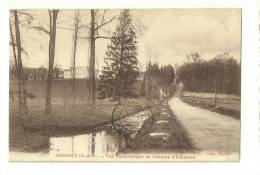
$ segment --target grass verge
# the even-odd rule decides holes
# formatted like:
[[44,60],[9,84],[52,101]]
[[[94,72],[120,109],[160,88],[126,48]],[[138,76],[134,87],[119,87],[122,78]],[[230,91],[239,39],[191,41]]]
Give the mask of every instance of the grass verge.
[[[139,134],[133,139],[128,139],[126,148],[123,152],[132,153],[156,153],[161,152],[159,153],[170,152],[193,152],[198,150],[195,148],[189,135],[180,122],[176,118],[174,114],[171,110],[167,104],[167,107],[158,106],[154,111],[153,120],[147,120],[144,124],[139,133],[146,133],[144,134]],[[154,132],[160,132],[169,133],[170,137],[165,140],[160,137],[151,137],[149,134]],[[162,108],[166,108],[166,110],[170,115],[170,117],[166,117],[160,114]],[[169,124],[156,124],[160,120],[167,120]]]
[[197,106],[205,109],[223,114],[238,119],[240,119],[240,100],[236,99],[217,99],[217,106],[215,110],[215,102],[214,98],[207,98],[189,97],[182,97],[182,99],[184,102],[194,106]]

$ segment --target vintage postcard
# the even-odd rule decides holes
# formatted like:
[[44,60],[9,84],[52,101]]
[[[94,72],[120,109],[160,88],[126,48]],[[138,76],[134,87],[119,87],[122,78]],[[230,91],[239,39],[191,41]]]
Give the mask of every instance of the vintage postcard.
[[9,161],[182,161],[186,162],[203,161],[240,161],[240,112],[241,70],[241,9],[180,8],[176,9],[58,9],[11,9],[9,13],[10,31],[9,49],[10,54],[9,75]]

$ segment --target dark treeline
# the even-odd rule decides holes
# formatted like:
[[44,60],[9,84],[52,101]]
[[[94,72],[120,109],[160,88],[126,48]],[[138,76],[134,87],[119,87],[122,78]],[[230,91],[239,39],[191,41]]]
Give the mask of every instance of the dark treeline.
[[208,61],[206,61],[200,58],[199,54],[191,54],[192,61],[184,64],[180,66],[177,73],[178,77],[177,81],[182,81],[185,87],[184,87],[186,91],[199,92],[208,92],[212,93],[216,91],[218,93],[235,94],[240,95],[240,89],[241,65],[231,56],[227,53],[223,53],[218,55],[212,59]]
[[171,93],[173,89],[173,85],[175,77],[175,74],[174,69],[172,65],[161,66],[161,67],[157,64],[159,63],[152,63],[154,64],[149,63],[147,67],[147,69],[144,75],[144,77],[142,85],[142,95],[144,95],[148,97],[158,97],[159,93],[159,90],[161,87],[163,91],[167,93]]
[[[27,80],[46,80],[47,78],[48,73],[48,69],[44,67],[34,68],[27,67],[23,67],[24,75],[24,79]],[[54,67],[53,70],[53,78],[60,78],[61,75],[63,71],[62,69],[58,67]],[[10,69],[10,78],[12,79],[16,79],[17,77],[15,67],[11,65],[9,71]]]

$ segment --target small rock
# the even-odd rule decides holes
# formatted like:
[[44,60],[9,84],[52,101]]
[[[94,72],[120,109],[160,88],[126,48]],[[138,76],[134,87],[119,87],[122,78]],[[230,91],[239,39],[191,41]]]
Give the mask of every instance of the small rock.
[[166,120],[160,120],[155,123],[157,124],[166,124],[170,123]]

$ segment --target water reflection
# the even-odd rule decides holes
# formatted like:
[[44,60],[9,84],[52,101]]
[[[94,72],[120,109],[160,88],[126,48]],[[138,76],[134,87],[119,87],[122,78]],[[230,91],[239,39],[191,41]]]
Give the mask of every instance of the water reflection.
[[63,137],[50,137],[50,148],[49,152],[51,156],[55,156],[58,154],[84,154],[84,156],[103,156],[109,154],[116,154],[126,148],[126,137],[134,138],[144,123],[148,118],[152,117],[152,113],[149,109],[145,109],[145,110],[132,114],[120,119],[114,119],[112,123],[107,125],[100,128],[96,128],[93,132],[79,135]]
[[50,140],[50,150],[49,152],[51,156],[55,156],[57,154],[83,154],[86,156],[100,156],[108,154],[115,154],[119,152],[120,150],[124,149],[126,145],[126,141],[125,137],[119,135],[113,131],[112,132],[107,130],[102,130],[102,131],[95,133],[85,134],[67,137],[51,137]]

